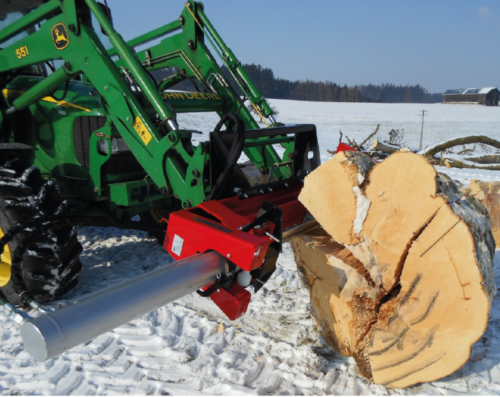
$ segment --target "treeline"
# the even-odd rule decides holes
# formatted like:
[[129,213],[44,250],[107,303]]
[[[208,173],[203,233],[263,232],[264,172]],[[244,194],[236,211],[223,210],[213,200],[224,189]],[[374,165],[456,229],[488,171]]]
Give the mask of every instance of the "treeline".
[[411,86],[398,86],[390,84],[375,85],[372,84],[368,85],[360,86],[360,90],[363,95],[375,102],[398,103],[435,103],[443,101],[443,95],[438,93],[431,94],[425,89],[419,85]]
[[[247,73],[264,97],[274,99],[285,99],[309,101],[338,102],[374,102],[397,103],[434,103],[443,101],[442,94],[430,94],[421,85],[407,86],[389,84],[375,85],[371,84],[351,87],[339,85],[330,81],[320,82],[309,80],[302,81],[298,80],[294,81],[274,77],[272,69],[253,64],[244,64],[243,66]],[[222,70],[225,76],[236,89],[239,95],[244,95],[227,68],[223,65]],[[152,72],[156,79],[160,80],[174,73],[175,69],[171,68]],[[194,85],[187,80],[173,88],[180,90],[195,91]]]
[[[420,85],[397,86],[392,84],[374,85],[373,84],[350,87],[346,85],[342,86],[329,81],[323,82],[316,82],[311,80],[299,81],[292,81],[275,77],[272,69],[253,64],[245,64],[244,68],[265,98],[336,102],[375,102],[398,103],[428,103],[443,102],[442,94],[430,94]],[[222,70],[224,74],[238,89],[238,93],[242,95],[241,91],[235,83],[234,79],[227,69],[223,66]]]
[[[370,99],[361,94],[360,89],[356,87],[341,86],[335,83],[329,81],[323,82],[316,82],[311,80],[299,81],[292,81],[275,77],[273,71],[269,68],[264,68],[260,65],[251,64],[243,66],[247,73],[264,97],[276,99],[285,99],[309,101],[340,102],[371,102]],[[222,71],[231,84],[236,87],[239,94],[243,94],[233,77],[224,65]]]

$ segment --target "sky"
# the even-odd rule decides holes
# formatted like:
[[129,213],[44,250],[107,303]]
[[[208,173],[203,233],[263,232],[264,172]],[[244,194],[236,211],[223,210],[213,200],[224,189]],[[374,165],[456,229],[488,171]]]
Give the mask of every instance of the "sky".
[[[419,84],[432,93],[454,88],[489,87],[500,87],[500,45],[500,0],[421,0],[417,1],[369,0],[254,0],[248,1],[206,0],[205,12],[226,43],[242,63],[255,63],[273,69],[275,77],[296,80],[332,81],[338,84],[354,85],[391,83],[396,85]],[[127,40],[177,19],[184,6],[182,0],[106,0],[112,9],[115,29]]]

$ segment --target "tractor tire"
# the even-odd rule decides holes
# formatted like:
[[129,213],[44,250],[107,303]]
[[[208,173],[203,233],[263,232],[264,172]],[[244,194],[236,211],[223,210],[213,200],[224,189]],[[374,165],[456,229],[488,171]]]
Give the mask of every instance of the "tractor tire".
[[[38,302],[47,302],[58,298],[76,286],[82,267],[79,257],[83,246],[77,241],[76,227],[55,224],[42,233],[34,229],[27,229],[17,234],[7,245],[0,259],[0,290],[11,303],[17,306],[26,305],[21,295],[27,291]],[[65,204],[59,196],[57,185],[51,181],[45,181],[37,168],[31,167],[26,169],[22,161],[14,160],[0,166],[0,238],[15,225],[23,224],[30,219],[55,215]],[[12,266],[12,254],[20,244],[27,244],[20,263]]]

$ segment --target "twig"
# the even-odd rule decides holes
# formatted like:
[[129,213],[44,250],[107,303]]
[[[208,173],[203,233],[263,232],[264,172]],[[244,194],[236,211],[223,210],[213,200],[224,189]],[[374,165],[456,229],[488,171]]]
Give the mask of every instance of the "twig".
[[350,146],[354,148],[358,145],[356,143],[353,139],[352,142],[349,138],[349,137],[346,136],[346,138]]
[[378,130],[379,130],[380,124],[378,124],[375,131],[366,138],[360,145],[360,147],[363,147],[366,142],[370,140],[373,136],[377,134]]

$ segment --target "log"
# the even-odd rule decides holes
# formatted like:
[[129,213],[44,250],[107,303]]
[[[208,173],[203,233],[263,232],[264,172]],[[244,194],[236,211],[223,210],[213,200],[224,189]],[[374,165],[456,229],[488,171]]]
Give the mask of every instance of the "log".
[[477,180],[471,180],[469,186],[470,193],[484,205],[490,215],[492,231],[497,248],[500,248],[500,182],[496,181],[490,182],[484,182]]
[[358,204],[358,198],[361,191],[360,186],[364,183],[368,173],[375,164],[375,161],[359,152],[352,151],[340,152],[305,178],[309,180],[298,198],[308,208],[313,208],[312,214],[337,242],[344,244],[353,244],[359,241],[356,231],[362,221],[362,213],[357,213],[358,207],[362,207],[368,203],[361,198]]
[[500,170],[500,165],[479,165],[469,164],[463,161],[447,157],[446,156],[445,161],[451,166],[447,168],[449,168],[453,167],[462,169],[465,168],[472,169],[493,170]]
[[391,154],[396,152],[400,150],[400,149],[401,148],[379,142],[378,139],[375,139],[372,145],[372,149],[378,151]]
[[335,242],[323,229],[319,228],[291,241],[291,245],[295,256],[295,260],[304,284],[311,292],[311,313],[321,328],[323,337],[327,344],[344,356],[354,356],[362,374],[367,377],[371,377],[370,366],[366,364],[360,344],[372,325],[376,322],[379,303],[382,297],[380,289],[373,283],[361,262],[356,259],[347,248]]
[[496,291],[493,274],[493,259],[495,247],[487,211],[473,195],[464,199],[450,178],[436,172],[424,157],[408,152],[398,152],[376,165],[362,153],[338,155],[307,176],[299,199],[324,228],[295,239],[292,244],[297,265],[311,294],[311,313],[321,327],[324,340],[341,354],[354,357],[363,376],[390,387],[405,387],[447,376],[465,363],[470,355],[472,345],[485,332],[491,302]]

